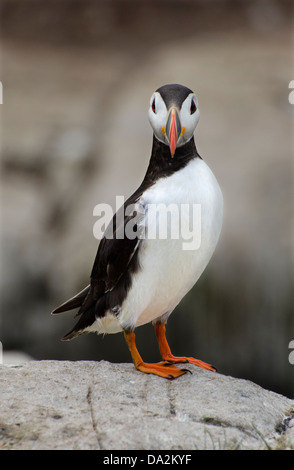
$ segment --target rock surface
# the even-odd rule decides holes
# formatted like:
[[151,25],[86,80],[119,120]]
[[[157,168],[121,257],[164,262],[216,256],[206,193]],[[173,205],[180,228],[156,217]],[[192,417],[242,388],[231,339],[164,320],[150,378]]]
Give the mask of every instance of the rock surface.
[[260,387],[251,382],[207,371],[190,366],[192,374],[188,374],[175,381],[169,381],[140,373],[130,364],[114,364],[107,362],[81,361],[77,362],[61,361],[31,361],[26,364],[0,366],[0,449],[40,449],[153,450],[181,449],[185,450],[202,449],[294,449],[294,401]]

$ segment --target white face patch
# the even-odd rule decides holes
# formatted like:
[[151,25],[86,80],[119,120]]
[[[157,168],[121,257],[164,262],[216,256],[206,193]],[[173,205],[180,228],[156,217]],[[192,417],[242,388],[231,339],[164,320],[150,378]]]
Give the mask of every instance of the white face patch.
[[190,140],[194,132],[199,120],[200,115],[198,107],[198,101],[196,95],[192,93],[188,95],[188,96],[182,104],[180,112],[180,118],[182,126],[182,129],[186,129],[185,130],[178,140],[178,146],[184,145],[188,141]]
[[167,120],[168,115],[168,111],[165,104],[161,96],[157,91],[151,96],[150,103],[149,112],[148,114],[150,123],[155,135],[157,139],[166,144],[168,144],[168,139],[163,131],[165,127]]
[[[194,93],[190,93],[184,101],[180,109],[180,117],[182,128],[182,133],[178,138],[177,147],[180,147],[190,140],[194,132],[200,117],[197,98]],[[149,111],[149,121],[156,137],[160,141],[168,145],[168,138],[165,133],[165,128],[167,121],[169,111],[166,106],[166,105],[159,92],[155,92],[151,97]]]

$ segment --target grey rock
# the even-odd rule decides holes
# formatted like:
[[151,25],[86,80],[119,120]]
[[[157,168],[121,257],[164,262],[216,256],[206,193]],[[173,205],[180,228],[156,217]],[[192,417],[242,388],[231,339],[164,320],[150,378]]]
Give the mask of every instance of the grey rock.
[[191,373],[173,381],[168,381],[155,376],[143,374],[135,370],[133,364],[86,361],[71,362],[67,361],[31,361],[25,364],[5,365],[0,366],[0,449],[49,449],[146,450],[241,449],[294,449],[294,401],[276,393],[264,389],[249,381],[206,371],[190,366]]

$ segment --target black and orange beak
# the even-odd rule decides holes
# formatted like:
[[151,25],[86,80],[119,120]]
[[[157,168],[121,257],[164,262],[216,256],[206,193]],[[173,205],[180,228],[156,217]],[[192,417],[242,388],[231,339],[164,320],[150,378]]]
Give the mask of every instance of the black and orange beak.
[[174,107],[172,107],[169,112],[169,113],[165,129],[165,134],[168,139],[171,155],[173,158],[176,150],[177,144],[179,138],[182,133],[182,128],[178,109]]

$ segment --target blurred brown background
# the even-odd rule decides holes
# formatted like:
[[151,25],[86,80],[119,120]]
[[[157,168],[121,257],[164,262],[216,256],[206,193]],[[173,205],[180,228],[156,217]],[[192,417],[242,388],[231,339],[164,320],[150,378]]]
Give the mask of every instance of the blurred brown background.
[[[100,202],[115,204],[115,195],[129,196],[142,180],[150,157],[152,134],[147,118],[149,99],[154,90],[165,83],[179,82],[192,88],[198,96],[201,118],[195,134],[198,150],[216,175],[224,194],[225,212],[221,239],[211,263],[198,283],[180,304],[168,321],[168,337],[174,353],[192,355],[215,365],[221,373],[245,378],[294,398],[294,366],[289,363],[289,341],[294,340],[293,285],[293,126],[294,106],[288,102],[289,83],[293,78],[293,9],[290,1],[259,0],[131,1],[73,1],[1,0],[1,78],[5,99],[1,106],[2,134],[1,205],[1,339],[4,350],[21,350],[38,359],[105,359],[117,362],[131,361],[122,335],[99,337],[90,334],[65,344],[58,340],[73,326],[73,313],[52,317],[50,311],[87,284],[98,243],[93,236],[93,207]],[[137,330],[138,348],[147,361],[160,360],[152,327],[148,325]]]

